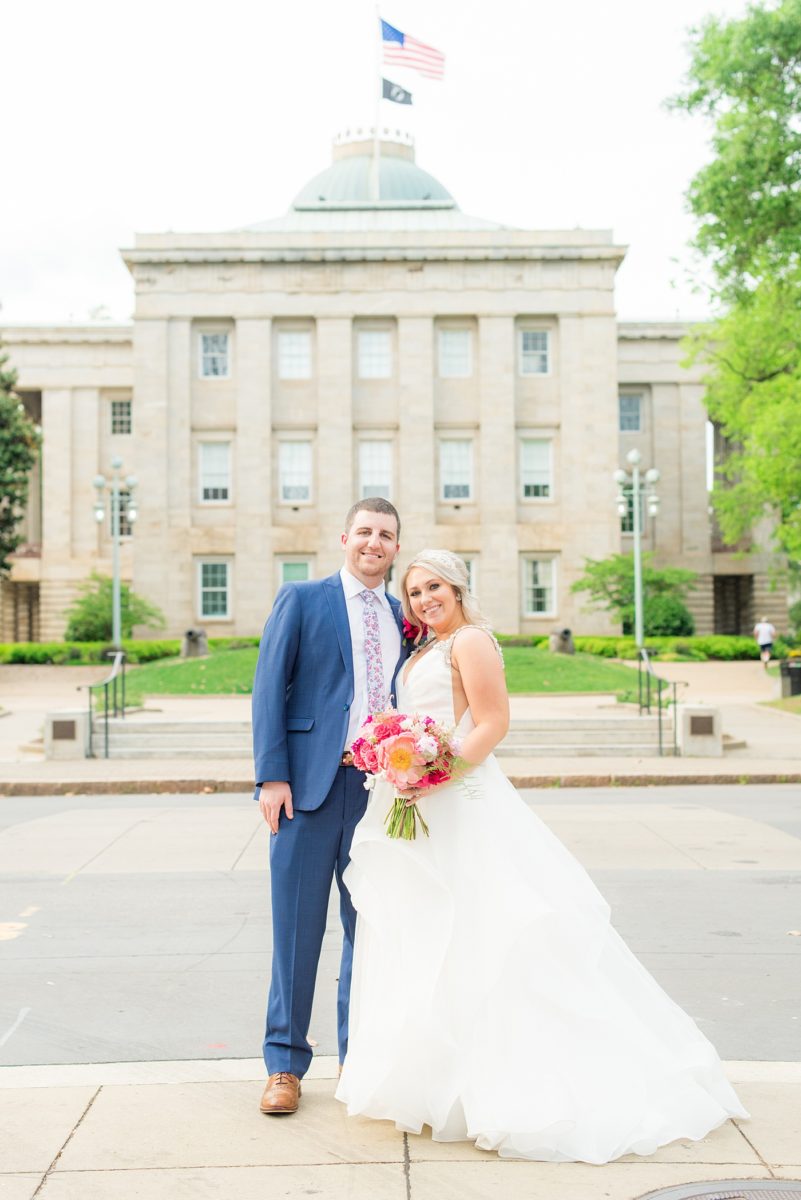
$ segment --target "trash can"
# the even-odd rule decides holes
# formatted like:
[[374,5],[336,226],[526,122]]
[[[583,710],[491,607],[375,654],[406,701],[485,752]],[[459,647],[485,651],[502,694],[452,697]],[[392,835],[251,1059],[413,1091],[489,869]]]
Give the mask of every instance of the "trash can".
[[575,653],[575,647],[572,634],[570,628],[558,628],[551,633],[549,637],[549,648],[551,652],[567,654],[571,655]]
[[182,657],[201,657],[209,655],[207,633],[203,628],[186,630],[184,634],[182,649]]
[[781,692],[781,697],[801,696],[801,659],[788,659],[780,662]]

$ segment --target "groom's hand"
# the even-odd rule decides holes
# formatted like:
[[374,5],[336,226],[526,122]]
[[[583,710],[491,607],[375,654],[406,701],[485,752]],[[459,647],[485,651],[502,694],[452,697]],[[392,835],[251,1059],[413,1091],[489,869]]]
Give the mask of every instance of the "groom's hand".
[[282,781],[262,783],[259,800],[260,810],[272,833],[278,833],[281,810],[283,808],[288,819],[293,819],[293,810],[291,790],[289,783]]

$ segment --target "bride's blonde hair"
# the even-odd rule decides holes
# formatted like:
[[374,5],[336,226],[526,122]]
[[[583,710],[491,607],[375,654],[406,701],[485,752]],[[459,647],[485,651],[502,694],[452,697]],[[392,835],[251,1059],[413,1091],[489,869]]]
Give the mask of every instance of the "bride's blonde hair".
[[475,596],[470,592],[468,584],[468,572],[465,562],[452,551],[441,549],[425,549],[416,555],[406,568],[401,581],[401,599],[404,615],[412,625],[416,625],[418,619],[414,616],[409,599],[407,585],[408,576],[413,569],[421,567],[429,569],[436,576],[452,586],[461,605],[463,614],[467,622],[491,632],[491,626],[482,614]]

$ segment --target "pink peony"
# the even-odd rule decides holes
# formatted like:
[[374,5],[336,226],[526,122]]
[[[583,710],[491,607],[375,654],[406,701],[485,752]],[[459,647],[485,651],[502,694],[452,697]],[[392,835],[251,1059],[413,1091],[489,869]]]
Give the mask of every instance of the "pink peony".
[[383,741],[378,748],[378,762],[388,781],[400,790],[405,790],[416,785],[425,773],[425,762],[415,745],[414,739],[406,735],[397,735]]

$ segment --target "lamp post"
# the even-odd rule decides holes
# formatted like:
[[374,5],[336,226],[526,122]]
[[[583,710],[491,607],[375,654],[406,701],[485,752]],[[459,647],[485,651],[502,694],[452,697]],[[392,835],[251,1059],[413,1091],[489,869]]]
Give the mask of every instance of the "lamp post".
[[644,633],[642,566],[642,526],[641,495],[646,497],[649,516],[655,517],[659,510],[659,498],[655,491],[655,486],[661,476],[657,468],[650,468],[642,476],[640,467],[641,455],[637,449],[632,449],[625,457],[631,468],[630,473],[621,468],[614,472],[614,478],[619,487],[617,502],[618,512],[623,518],[629,507],[625,488],[630,487],[633,508],[634,592],[635,626],[635,640],[638,650],[643,647]]
[[[94,507],[95,518],[99,526],[104,522],[106,513],[105,500],[106,491],[110,494],[111,502],[112,574],[112,642],[115,649],[121,649],[122,638],[121,619],[120,540],[121,501],[120,472],[122,465],[122,458],[114,457],[111,462],[112,473],[109,481],[101,474],[97,475],[93,481],[96,492],[96,499]],[[127,491],[126,506],[126,516],[129,523],[133,524],[138,516],[135,500],[136,476],[128,475],[124,480]]]

